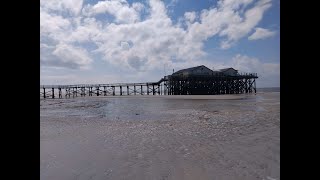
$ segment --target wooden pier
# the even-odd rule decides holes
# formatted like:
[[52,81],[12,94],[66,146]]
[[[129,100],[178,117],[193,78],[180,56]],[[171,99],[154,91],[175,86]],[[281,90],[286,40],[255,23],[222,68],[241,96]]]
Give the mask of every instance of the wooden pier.
[[168,90],[168,95],[207,95],[230,94],[256,93],[256,78],[258,78],[256,73],[244,74],[234,76],[201,76],[203,75],[186,77],[180,76],[169,76],[167,81],[166,86]]
[[167,94],[167,89],[164,84],[165,80],[163,77],[159,82],[135,83],[127,83],[105,84],[88,84],[66,85],[40,85],[40,99],[44,99],[49,98],[53,99],[58,98],[69,98],[89,96],[115,96],[144,95],[163,95]]
[[119,96],[142,95],[207,95],[230,94],[256,93],[256,78],[258,78],[257,73],[238,73],[238,71],[232,68],[228,68],[217,71],[213,71],[203,65],[195,67],[181,70],[168,76],[166,76],[157,82],[135,83],[96,84],[61,85],[40,85],[40,99],[71,98],[89,96]]

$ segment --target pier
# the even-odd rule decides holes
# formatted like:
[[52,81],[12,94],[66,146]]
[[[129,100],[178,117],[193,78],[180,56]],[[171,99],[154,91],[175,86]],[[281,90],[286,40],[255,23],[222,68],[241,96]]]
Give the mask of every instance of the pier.
[[163,78],[156,82],[134,83],[95,84],[87,84],[65,85],[40,85],[40,99],[70,98],[90,96],[119,96],[142,95],[208,95],[231,94],[256,93],[256,78],[258,78],[257,73],[240,73],[232,68],[222,69],[218,71],[214,71],[204,66],[198,66],[192,68],[184,69]]
[[118,96],[141,95],[163,95],[167,94],[166,89],[164,86],[164,79],[157,82],[135,83],[125,83],[103,84],[88,84],[66,85],[40,85],[40,98],[49,98],[53,99],[58,98],[69,98],[89,96],[115,96],[120,95]]

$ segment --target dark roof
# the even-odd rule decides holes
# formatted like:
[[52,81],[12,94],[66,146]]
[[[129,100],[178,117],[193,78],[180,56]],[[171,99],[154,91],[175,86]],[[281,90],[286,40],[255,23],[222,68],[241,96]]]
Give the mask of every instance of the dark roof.
[[236,71],[238,71],[233,68],[222,68],[224,69],[219,69],[220,72],[222,72],[226,71],[230,69],[232,69]]
[[[203,65],[199,66],[183,69],[178,71],[172,74],[176,74],[177,72],[177,74],[183,72],[184,71],[188,71],[199,68],[199,67],[203,67],[207,68],[206,66]],[[211,70],[212,69],[210,69],[210,70]],[[209,68],[208,68],[208,69],[209,69]]]

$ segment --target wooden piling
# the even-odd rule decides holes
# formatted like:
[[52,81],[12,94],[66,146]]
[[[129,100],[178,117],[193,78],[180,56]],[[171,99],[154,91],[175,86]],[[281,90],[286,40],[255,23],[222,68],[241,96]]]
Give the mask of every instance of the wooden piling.
[[52,99],[54,99],[55,98],[54,93],[54,88],[52,88]]

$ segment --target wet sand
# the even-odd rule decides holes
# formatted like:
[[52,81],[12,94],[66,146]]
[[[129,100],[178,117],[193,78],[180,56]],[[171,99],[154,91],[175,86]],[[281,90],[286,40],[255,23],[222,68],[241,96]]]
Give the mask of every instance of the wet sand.
[[272,93],[268,92],[255,95],[215,96],[163,97],[158,96],[142,97],[104,97],[82,98],[40,101],[40,160],[41,179],[128,179],[132,180],[167,179],[227,180],[238,179],[263,179],[267,180],[280,179],[280,93]]

